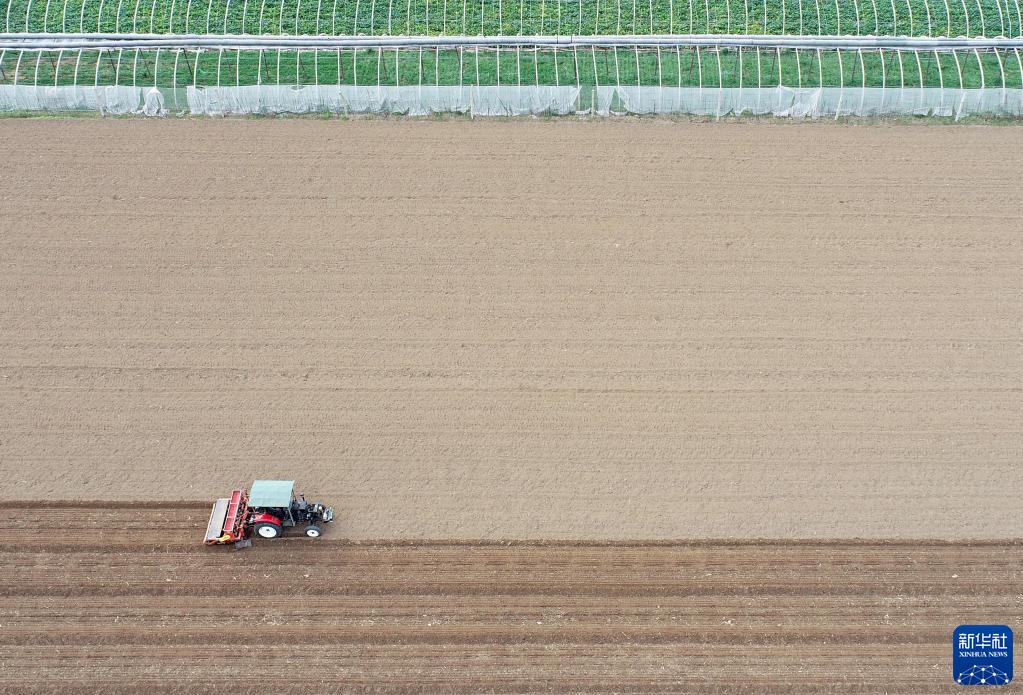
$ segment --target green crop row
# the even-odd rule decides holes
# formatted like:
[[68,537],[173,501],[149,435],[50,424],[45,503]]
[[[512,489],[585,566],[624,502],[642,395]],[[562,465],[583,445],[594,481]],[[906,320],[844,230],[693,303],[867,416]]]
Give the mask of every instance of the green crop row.
[[24,53],[14,52],[0,53],[0,84],[68,85],[72,84],[186,86],[277,84],[296,85],[529,85],[747,87],[784,85],[790,87],[842,86],[893,87],[1023,87],[1023,65],[1014,53],[922,53],[767,50],[579,50],[422,50],[365,49],[330,51],[137,51]]
[[532,35],[693,33],[934,35],[939,36],[1020,36],[1023,21],[1019,0],[206,0],[7,0],[0,17],[6,31],[206,33],[373,35]]

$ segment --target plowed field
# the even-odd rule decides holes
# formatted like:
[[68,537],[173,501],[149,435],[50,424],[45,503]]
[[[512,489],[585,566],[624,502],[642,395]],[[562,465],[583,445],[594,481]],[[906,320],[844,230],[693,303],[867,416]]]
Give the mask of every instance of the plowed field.
[[1023,238],[1020,224],[1023,129],[991,127],[812,127],[634,122],[3,121],[0,245],[0,499],[206,500],[257,477],[292,478],[341,508],[340,533],[349,538],[1002,538],[1023,536],[1019,492],[1023,487]]
[[204,506],[166,506],[145,510],[97,505],[85,507],[18,508],[0,541],[0,692],[83,693],[449,692],[687,692],[803,693],[822,692],[952,693],[950,630],[963,622],[1020,624],[1023,619],[1023,545],[1002,543],[798,542],[647,544],[354,544],[325,539],[260,542],[245,551],[199,546],[208,513]]
[[[0,228],[0,498],[7,501],[0,545],[0,693],[558,692],[951,692],[950,633],[959,623],[1022,623],[1023,545],[1020,505],[1023,477],[1023,237],[1019,234],[1023,129],[718,126],[655,122],[4,122]],[[240,552],[199,546],[211,499],[257,477],[292,478],[339,510],[338,520],[321,541],[285,539]]]

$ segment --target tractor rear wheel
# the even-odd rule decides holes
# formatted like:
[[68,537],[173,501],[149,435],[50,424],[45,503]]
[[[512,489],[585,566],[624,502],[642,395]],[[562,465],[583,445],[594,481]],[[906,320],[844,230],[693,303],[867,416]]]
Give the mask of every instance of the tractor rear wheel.
[[283,534],[283,527],[276,524],[268,523],[262,522],[264,523],[257,523],[253,528],[255,533],[260,537],[266,539],[272,539],[277,538]]
[[319,526],[311,525],[307,527],[305,532],[308,537],[313,538],[318,538],[321,536],[322,532]]

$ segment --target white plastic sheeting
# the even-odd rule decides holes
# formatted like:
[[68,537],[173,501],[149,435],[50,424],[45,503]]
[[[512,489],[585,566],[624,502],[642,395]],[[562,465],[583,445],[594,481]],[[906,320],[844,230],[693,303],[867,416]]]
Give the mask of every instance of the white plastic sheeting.
[[610,111],[634,114],[688,114],[718,117],[728,115],[766,115],[797,118],[899,116],[935,116],[960,118],[973,115],[1023,117],[1023,89],[971,89],[851,87],[842,88],[834,87],[796,89],[787,87],[755,88],[723,88],[616,87],[606,89],[615,92]]
[[50,111],[55,112],[88,111],[114,115],[143,113],[145,89],[141,87],[121,86],[45,86],[23,85],[0,85],[0,111],[9,112]]
[[419,116],[440,113],[464,113],[476,116],[501,116],[589,114],[686,114],[717,117],[732,115],[770,115],[782,117],[807,118],[854,116],[935,116],[959,118],[974,115],[1023,117],[1023,89],[857,88],[733,88],[504,86],[500,87],[414,86],[330,87],[234,86],[228,87],[187,88],[188,109],[191,113],[212,115],[302,113],[371,113]]
[[158,88],[152,87],[145,91],[142,109],[143,114],[149,116],[154,116],[163,115],[166,113],[164,96]]
[[798,118],[855,116],[936,116],[960,118],[973,115],[1023,117],[1023,89],[882,88],[832,87],[795,89],[786,87],[742,88],[519,86],[484,87],[466,86],[287,86],[283,85],[195,87],[174,90],[149,87],[0,85],[0,111],[90,111],[108,114],[164,115],[167,111],[200,115],[298,114],[307,113],[368,113],[419,116],[443,113],[462,113],[474,116],[509,116],[591,114],[686,114],[716,117],[731,115],[767,115]]
[[188,108],[192,114],[224,115],[229,114],[328,113],[372,113],[420,116],[439,113],[464,113],[481,116],[565,115],[577,112],[581,89],[577,87],[531,86],[522,87],[428,86],[307,86],[265,85],[267,86],[189,87],[187,92]]

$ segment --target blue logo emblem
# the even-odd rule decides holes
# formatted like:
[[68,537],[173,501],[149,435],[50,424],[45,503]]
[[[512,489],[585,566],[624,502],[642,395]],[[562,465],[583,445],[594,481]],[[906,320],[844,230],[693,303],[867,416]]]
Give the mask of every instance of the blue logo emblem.
[[953,680],[960,685],[1005,685],[1012,681],[1013,675],[1013,632],[1007,625],[961,625],[953,632]]

